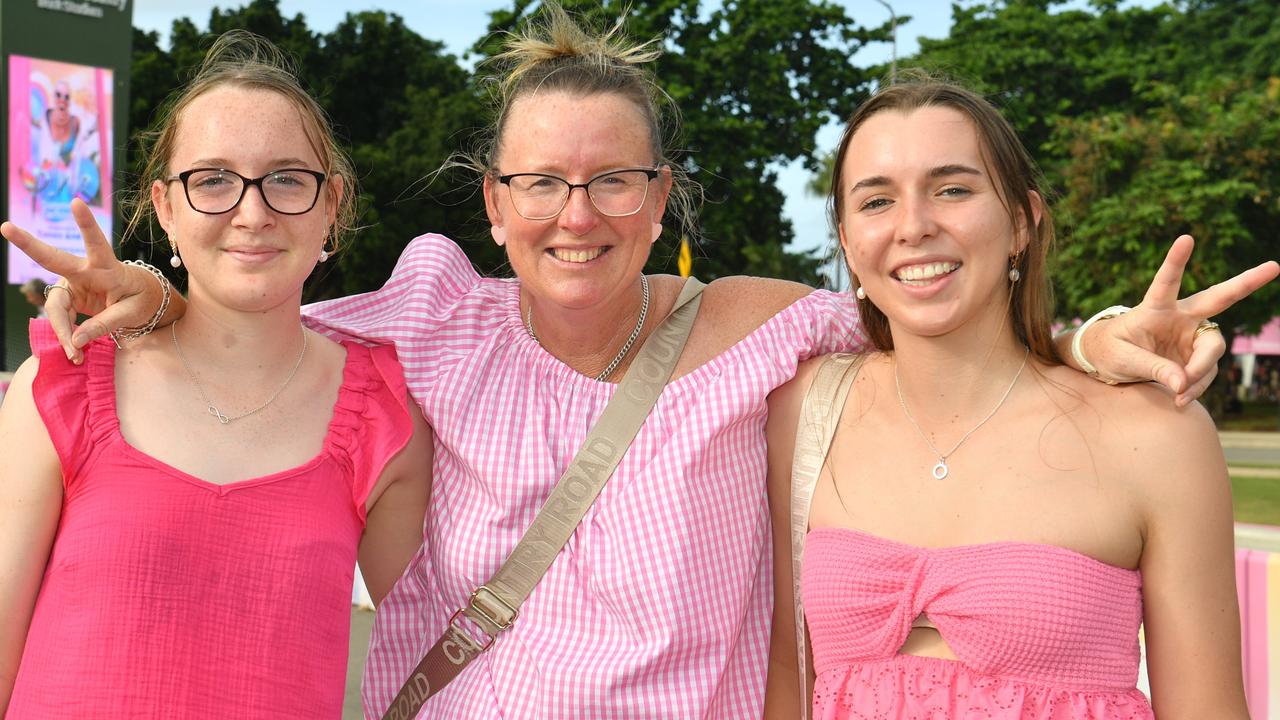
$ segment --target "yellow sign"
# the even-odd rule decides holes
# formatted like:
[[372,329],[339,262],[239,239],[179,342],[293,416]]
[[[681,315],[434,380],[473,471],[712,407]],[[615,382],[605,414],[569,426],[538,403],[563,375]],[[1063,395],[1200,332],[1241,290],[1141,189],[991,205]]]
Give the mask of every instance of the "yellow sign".
[[688,278],[691,274],[693,260],[690,246],[687,236],[681,238],[680,249],[678,259],[678,267],[679,273],[682,278]]

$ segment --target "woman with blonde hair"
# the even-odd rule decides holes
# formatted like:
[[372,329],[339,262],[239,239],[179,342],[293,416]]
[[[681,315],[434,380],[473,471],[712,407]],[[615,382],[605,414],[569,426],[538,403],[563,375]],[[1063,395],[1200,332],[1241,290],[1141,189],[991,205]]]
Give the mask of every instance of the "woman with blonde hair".
[[[487,584],[516,546],[647,343],[677,302],[684,284],[680,278],[642,273],[651,248],[671,219],[691,221],[681,201],[684,179],[667,149],[670,109],[648,68],[657,45],[628,43],[619,26],[596,36],[582,29],[554,3],[542,3],[545,21],[512,38],[496,69],[500,90],[488,148],[477,158],[493,240],[506,250],[515,278],[480,278],[452,240],[427,234],[409,244],[387,285],[375,292],[308,307],[313,326],[334,334],[396,342],[409,386],[435,433],[432,501],[419,552],[379,609],[365,669],[365,713],[380,717],[405,684],[419,701],[430,693],[414,682],[418,661],[442,640],[451,663],[461,647],[484,648],[448,685],[434,685],[422,711],[397,702],[393,717],[447,718],[756,717],[762,708],[772,595],[763,433],[768,393],[791,377],[800,358],[864,345],[852,299],[777,280],[735,277],[709,283],[674,372],[613,474],[522,605],[504,608]],[[1210,336],[1190,340],[1199,317],[1246,294],[1267,278],[1250,275],[1209,291],[1182,309],[1144,306],[1091,332],[1085,349],[1109,377],[1158,373],[1186,393],[1197,394],[1222,346]],[[24,236],[17,241],[71,279],[78,301],[94,287],[119,287],[121,296],[139,292],[80,327],[77,339],[155,311],[154,291],[133,271],[55,256]],[[1126,339],[1147,335],[1168,340],[1180,356],[1158,360]],[[491,633],[466,621],[497,612]],[[67,349],[74,356],[70,319],[63,313]]]

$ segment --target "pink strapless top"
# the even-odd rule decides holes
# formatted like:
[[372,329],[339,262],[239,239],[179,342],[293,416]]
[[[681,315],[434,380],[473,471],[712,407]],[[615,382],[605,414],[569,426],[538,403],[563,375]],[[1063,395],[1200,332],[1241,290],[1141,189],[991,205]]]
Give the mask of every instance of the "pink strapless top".
[[[1138,571],[1116,567],[1065,548],[1041,544],[1006,542],[932,549],[904,544],[845,528],[816,528],[808,534],[802,571],[802,595],[812,641],[816,679],[814,718],[967,717],[1036,719],[1061,718],[1085,719],[1153,718],[1148,700],[1135,688],[1139,666],[1138,630],[1142,619],[1141,577]],[[914,657],[898,654],[918,616],[926,613],[958,660]]]

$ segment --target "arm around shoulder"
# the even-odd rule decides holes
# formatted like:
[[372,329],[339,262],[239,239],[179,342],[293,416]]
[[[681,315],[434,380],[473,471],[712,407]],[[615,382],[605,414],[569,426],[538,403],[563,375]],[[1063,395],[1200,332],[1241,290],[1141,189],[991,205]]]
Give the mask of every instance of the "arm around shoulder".
[[1134,478],[1145,523],[1145,540],[1140,566],[1143,579],[1144,622],[1153,707],[1162,720],[1185,718],[1248,718],[1242,682],[1239,611],[1234,576],[1234,540],[1231,488],[1214,423],[1198,403],[1175,409],[1162,389],[1148,387],[1135,389],[1154,396],[1146,400],[1141,412],[1131,414],[1125,421],[1130,427],[1122,432],[1129,446],[1127,467]]
[[62,474],[60,462],[34,401],[32,386],[39,362],[32,357],[18,370],[0,408],[0,456],[6,460],[0,478],[0,614],[5,620],[0,626],[0,717],[8,706],[35,604],[58,524],[62,502]]

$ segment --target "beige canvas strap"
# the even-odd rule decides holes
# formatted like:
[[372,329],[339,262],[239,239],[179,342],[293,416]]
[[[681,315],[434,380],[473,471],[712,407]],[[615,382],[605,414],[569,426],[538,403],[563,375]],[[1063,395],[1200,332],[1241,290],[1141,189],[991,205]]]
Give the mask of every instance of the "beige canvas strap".
[[801,719],[808,720],[811,701],[807,672],[807,653],[806,628],[801,596],[801,565],[813,494],[821,469],[824,464],[849,391],[865,356],[849,354],[837,354],[829,357],[820,365],[805,396],[800,414],[793,456],[791,518],[792,570],[795,623],[801,698]]
[[[520,541],[491,580],[475,589],[466,606],[454,612],[445,631],[412,672],[385,713],[382,720],[407,720],[416,716],[425,701],[452,681],[472,660],[492,645],[498,635],[515,621],[521,605],[548,570],[620,462],[670,378],[688,338],[701,301],[702,282],[689,277],[670,314],[648,338],[577,453]],[[462,623],[465,617],[485,638],[477,641]]]

